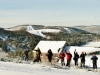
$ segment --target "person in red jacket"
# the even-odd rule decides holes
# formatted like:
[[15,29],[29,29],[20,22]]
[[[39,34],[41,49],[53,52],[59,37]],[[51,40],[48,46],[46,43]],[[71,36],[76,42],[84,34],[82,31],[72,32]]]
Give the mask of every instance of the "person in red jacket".
[[70,67],[71,57],[72,59],[72,55],[69,50],[67,53],[66,51],[66,56],[67,62],[66,66]]
[[61,61],[61,65],[64,66],[65,64],[64,60],[65,54],[62,52],[60,52],[59,57]]

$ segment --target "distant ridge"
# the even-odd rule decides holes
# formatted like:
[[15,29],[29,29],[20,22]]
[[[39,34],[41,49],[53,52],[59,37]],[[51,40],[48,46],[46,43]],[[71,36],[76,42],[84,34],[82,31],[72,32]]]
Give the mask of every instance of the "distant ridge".
[[74,26],[74,28],[76,28],[87,31],[88,32],[93,33],[100,34],[100,25],[90,25],[88,26]]
[[[100,34],[100,25],[94,25],[84,26],[86,25],[79,26],[75,26],[69,27],[65,26],[67,27],[63,26],[51,26],[37,25],[19,25],[17,26],[12,27],[6,29],[10,30],[9,29],[14,31],[15,30],[25,30],[26,26],[32,26],[35,30],[42,29],[52,29],[50,28],[55,29],[59,29],[63,31],[65,31],[65,29],[63,28],[67,28],[71,31],[77,33],[75,32],[82,33],[91,33]],[[67,31],[66,30],[66,32],[67,32]]]

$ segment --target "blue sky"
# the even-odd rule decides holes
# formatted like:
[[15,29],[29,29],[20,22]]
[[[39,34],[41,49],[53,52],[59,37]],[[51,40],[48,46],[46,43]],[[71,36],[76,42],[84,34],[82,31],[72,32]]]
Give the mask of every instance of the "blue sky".
[[9,27],[13,27],[14,26],[26,24],[32,25],[36,24],[34,25],[43,25],[47,26],[45,25],[52,26],[73,26],[78,25],[76,26],[81,25],[100,25],[100,0],[0,0],[0,27],[5,27],[5,28]]

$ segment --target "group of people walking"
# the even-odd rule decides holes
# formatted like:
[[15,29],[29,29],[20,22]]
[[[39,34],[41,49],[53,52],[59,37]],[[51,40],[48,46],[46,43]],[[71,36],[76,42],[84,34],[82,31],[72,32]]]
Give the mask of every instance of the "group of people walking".
[[[86,52],[83,52],[79,55],[77,51],[76,50],[75,48],[74,55],[75,56],[71,56],[73,55],[69,52],[71,51],[63,52],[62,50],[59,54],[59,58],[61,61],[61,66],[66,66],[70,67],[70,65],[72,58],[73,57],[75,67],[76,66],[80,65],[79,64],[78,60],[80,57],[81,62],[80,67],[85,67],[85,60]],[[40,48],[39,50],[39,46],[36,50],[33,51],[36,51],[36,56],[34,60],[32,61],[35,62],[41,62],[41,56],[42,54]],[[93,69],[97,69],[97,62],[98,58],[95,53],[94,55],[93,53],[93,56],[91,58],[93,65]],[[47,52],[46,57],[47,55],[48,61],[48,62],[52,62],[52,59],[53,53],[51,49],[50,48]],[[25,60],[29,61],[28,60],[28,52],[30,51],[25,50],[24,54],[25,52]],[[65,63],[65,60],[64,59],[68,60],[67,61],[66,65]]]
[[[67,66],[70,67],[70,65],[72,58],[72,53],[71,55],[70,51],[66,51],[68,52],[60,52],[59,57],[61,61],[61,65],[63,66]],[[85,67],[85,63],[86,59],[85,61],[86,52],[83,52],[79,55],[77,51],[76,50],[75,48],[73,59],[74,61],[74,65],[77,66],[79,65],[78,61],[79,57],[81,62],[80,67]],[[93,68],[93,69],[97,69],[97,62],[98,58],[95,53],[94,55],[93,53],[93,55],[90,60],[92,60]],[[65,57],[67,61],[66,65],[64,59]]]
[[[72,57],[72,53],[71,55],[70,51],[66,51],[68,52],[62,52],[59,54],[61,62],[62,67],[64,64],[63,65],[64,61],[64,57],[66,56],[66,58],[67,62],[65,66],[71,67],[70,66],[71,61]],[[81,67],[85,66],[85,58],[86,52],[85,55],[83,51],[82,53],[79,57],[78,51],[77,53],[75,48],[74,55],[73,59],[76,67],[77,65],[78,67],[78,59],[81,58]],[[62,55],[63,55],[63,56],[62,57]],[[63,62],[62,63],[62,61],[63,61]]]

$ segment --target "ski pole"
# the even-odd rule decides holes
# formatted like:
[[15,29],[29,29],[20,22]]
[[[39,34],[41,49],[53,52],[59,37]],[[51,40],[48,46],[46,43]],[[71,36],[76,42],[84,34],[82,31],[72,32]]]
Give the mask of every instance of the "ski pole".
[[90,66],[91,60],[90,58],[89,66]]

